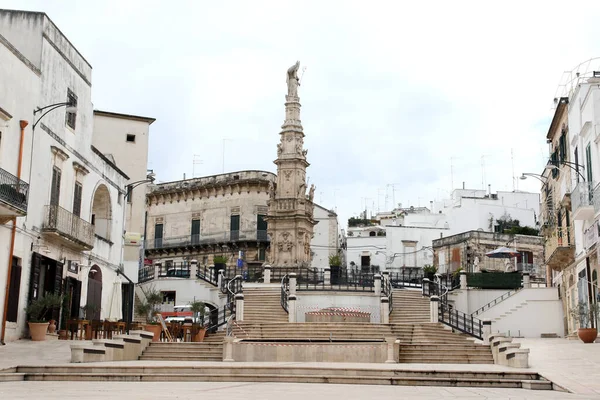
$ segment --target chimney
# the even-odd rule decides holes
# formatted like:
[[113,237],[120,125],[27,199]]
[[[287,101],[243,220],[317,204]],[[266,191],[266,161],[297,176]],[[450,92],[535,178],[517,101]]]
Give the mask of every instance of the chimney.
[[465,183],[463,180],[462,187],[463,191],[465,188]]
[[187,179],[186,178],[186,174],[184,172],[183,174],[183,180]]
[[488,193],[491,197],[491,184],[488,184]]

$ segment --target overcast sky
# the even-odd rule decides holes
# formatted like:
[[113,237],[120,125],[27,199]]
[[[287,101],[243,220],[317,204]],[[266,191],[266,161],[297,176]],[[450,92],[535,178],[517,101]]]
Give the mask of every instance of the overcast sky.
[[[541,173],[549,154],[545,137],[553,113],[552,104],[563,73],[600,54],[600,1],[503,1],[492,7],[490,1],[293,1],[116,1],[0,0],[0,8],[44,11],[93,66],[93,101],[96,109],[154,117],[158,120],[152,125],[148,167],[154,170],[161,182],[189,177],[222,173],[225,147],[224,171],[251,169],[275,171],[276,146],[284,116],[285,72],[297,59],[306,67],[299,93],[309,163],[308,177],[316,186],[316,201],[327,208],[337,207],[341,224],[364,209],[392,209],[392,202],[418,206],[448,196],[452,187],[481,188],[491,184],[492,190],[513,190],[513,177],[525,172]],[[516,189],[539,192],[539,180],[516,180]],[[194,155],[204,163],[193,166]]]

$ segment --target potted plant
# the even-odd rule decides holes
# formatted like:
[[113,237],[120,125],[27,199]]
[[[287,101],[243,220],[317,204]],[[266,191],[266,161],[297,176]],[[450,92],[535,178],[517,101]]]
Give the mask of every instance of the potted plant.
[[146,324],[144,328],[146,330],[154,334],[153,340],[154,342],[159,341],[162,328],[158,321],[157,316],[159,312],[158,307],[162,302],[162,297],[161,293],[152,288],[147,290],[142,290],[145,296],[145,300],[142,300],[136,304],[135,311],[137,315],[146,318]]
[[331,284],[338,284],[339,282],[340,277],[341,257],[337,254],[333,255],[329,255],[330,276],[330,280]]
[[206,333],[206,329],[203,323],[205,314],[205,303],[201,301],[195,301],[190,304],[190,309],[193,314],[193,320],[194,324],[192,331],[192,342],[202,342],[204,338]]
[[569,310],[571,315],[578,323],[579,327],[577,332],[580,339],[585,343],[593,343],[597,337],[597,329],[596,325],[600,314],[600,307],[598,303],[589,304],[582,301],[575,307]]
[[221,256],[217,255],[213,257],[213,262],[215,266],[215,273],[217,277],[218,275],[220,270],[224,270],[226,268],[226,264],[228,260],[229,259],[225,256]]
[[25,310],[28,317],[28,323],[32,341],[44,341],[49,324],[49,318],[51,317],[52,311],[61,305],[62,301],[62,296],[55,294],[46,294],[36,300],[32,300]]
[[423,268],[424,277],[430,279],[428,280],[432,281],[434,280],[434,276],[437,271],[437,267],[433,265],[425,265]]

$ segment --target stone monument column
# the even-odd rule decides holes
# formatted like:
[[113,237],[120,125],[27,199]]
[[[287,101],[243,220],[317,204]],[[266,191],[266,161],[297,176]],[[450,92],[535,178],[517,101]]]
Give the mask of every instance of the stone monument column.
[[298,95],[298,89],[300,82],[297,74],[300,64],[298,62],[288,69],[286,80],[288,88],[285,105],[285,118],[280,133],[280,140],[277,146],[277,158],[274,162],[277,166],[277,181],[271,190],[267,220],[268,225],[267,232],[270,238],[270,246],[269,261],[272,268],[309,266],[311,261],[310,242],[313,236],[313,228],[316,222],[313,218],[314,206],[313,202],[315,188],[313,184],[308,189],[306,179],[306,168],[310,165],[306,158],[308,151],[304,149],[304,133],[300,118],[300,110],[301,106]]

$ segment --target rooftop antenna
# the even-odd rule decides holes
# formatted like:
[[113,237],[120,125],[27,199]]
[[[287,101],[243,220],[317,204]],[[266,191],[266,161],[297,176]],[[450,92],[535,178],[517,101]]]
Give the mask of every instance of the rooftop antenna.
[[515,192],[518,187],[518,183],[515,176],[514,167],[514,161],[513,148],[511,148],[511,158],[512,174],[513,188],[513,192]]
[[195,155],[197,154],[193,155],[193,167],[192,178],[195,178],[196,176],[195,169],[197,164],[198,165],[203,164],[203,160],[199,159],[200,155]]

